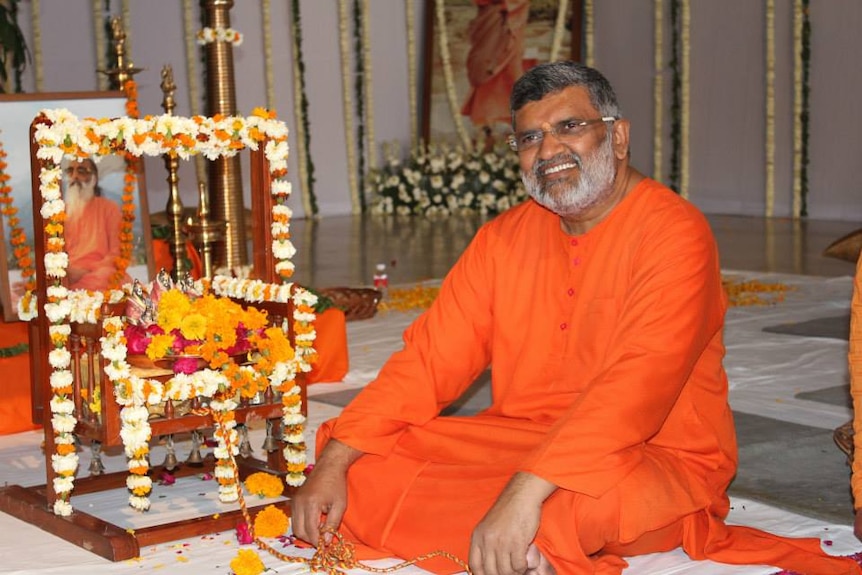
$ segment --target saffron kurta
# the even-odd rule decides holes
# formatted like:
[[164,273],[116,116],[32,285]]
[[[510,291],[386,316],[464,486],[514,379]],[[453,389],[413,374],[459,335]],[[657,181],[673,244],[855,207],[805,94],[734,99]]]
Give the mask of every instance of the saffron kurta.
[[[737,468],[736,442],[724,371],[722,333],[726,299],[722,288],[717,250],[707,222],[693,206],[648,178],[639,183],[604,220],[584,235],[570,237],[561,231],[559,217],[529,200],[482,227],[447,277],[433,306],[405,331],[405,345],[319,439],[323,444],[328,434],[365,453],[348,472],[348,507],[342,526],[350,536],[371,547],[408,558],[440,548],[466,559],[472,531],[514,472],[526,470],[560,487],[544,504],[536,543],[560,573],[618,573],[626,564],[619,556],[683,547],[693,557],[740,563],[767,563],[813,573],[852,573],[854,562],[824,558],[816,540],[787,542],[746,529],[745,552],[737,552],[741,531],[729,531],[721,521],[729,507],[725,491]],[[438,412],[455,399],[490,365],[494,405],[474,417],[440,417]],[[456,566],[438,560],[425,568],[458,571]]]

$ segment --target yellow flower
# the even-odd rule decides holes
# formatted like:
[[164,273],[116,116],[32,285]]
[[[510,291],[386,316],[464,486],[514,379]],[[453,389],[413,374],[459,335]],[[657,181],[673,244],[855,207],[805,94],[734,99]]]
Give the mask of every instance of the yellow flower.
[[288,519],[284,512],[270,504],[257,514],[254,521],[254,532],[259,537],[279,537],[286,533],[288,526]]
[[264,571],[265,567],[262,561],[256,551],[252,549],[239,549],[237,555],[230,563],[230,567],[235,575],[258,575]]
[[205,316],[198,313],[190,313],[181,319],[180,326],[181,333],[186,339],[195,340],[200,340],[206,338],[207,323],[207,319]]
[[177,289],[171,289],[162,294],[158,302],[157,317],[158,325],[168,332],[174,329],[179,328],[182,320],[190,311],[191,305],[187,295]]
[[167,354],[168,350],[171,349],[174,338],[171,334],[158,334],[153,336],[147,347],[146,354],[150,359],[157,359],[164,358]]
[[245,487],[250,494],[256,495],[262,498],[279,497],[283,492],[284,485],[279,477],[265,472],[258,472],[248,476],[245,481]]

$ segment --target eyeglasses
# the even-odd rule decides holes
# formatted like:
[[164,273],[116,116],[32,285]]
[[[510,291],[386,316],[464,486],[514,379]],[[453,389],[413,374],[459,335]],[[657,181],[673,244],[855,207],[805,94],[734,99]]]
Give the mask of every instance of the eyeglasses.
[[93,174],[94,170],[88,166],[81,165],[77,166],[70,166],[65,169],[66,175],[71,176],[77,172],[79,174],[83,176],[89,176]]
[[576,139],[586,132],[586,128],[592,125],[605,122],[613,122],[619,119],[613,115],[589,120],[569,119],[562,120],[547,130],[532,130],[520,132],[510,135],[507,140],[511,149],[517,152],[522,152],[537,148],[542,144],[546,133],[551,133],[560,141],[568,142]]

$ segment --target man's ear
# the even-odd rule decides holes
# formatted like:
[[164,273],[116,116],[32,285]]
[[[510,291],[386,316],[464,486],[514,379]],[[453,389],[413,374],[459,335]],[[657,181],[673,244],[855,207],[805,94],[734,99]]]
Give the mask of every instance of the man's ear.
[[630,122],[625,119],[621,119],[614,122],[612,126],[613,147],[615,156],[619,161],[627,157],[629,153],[629,136]]

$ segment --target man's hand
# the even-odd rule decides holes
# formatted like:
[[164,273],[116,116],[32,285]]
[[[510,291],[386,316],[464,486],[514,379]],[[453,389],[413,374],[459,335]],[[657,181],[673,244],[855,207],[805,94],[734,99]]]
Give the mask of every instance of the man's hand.
[[[313,545],[317,545],[322,527],[336,529],[340,524],[347,505],[347,469],[360,456],[361,452],[332,438],[323,450],[306,482],[291,499],[291,517],[293,532],[295,536]],[[328,533],[324,535],[326,543],[331,542],[332,534]]]
[[469,557],[469,565],[474,575],[519,575],[525,573],[528,568],[527,556],[529,548],[538,530],[542,504],[547,497],[557,489],[555,485],[537,476],[527,473],[519,472],[512,478],[494,504],[473,532]]

